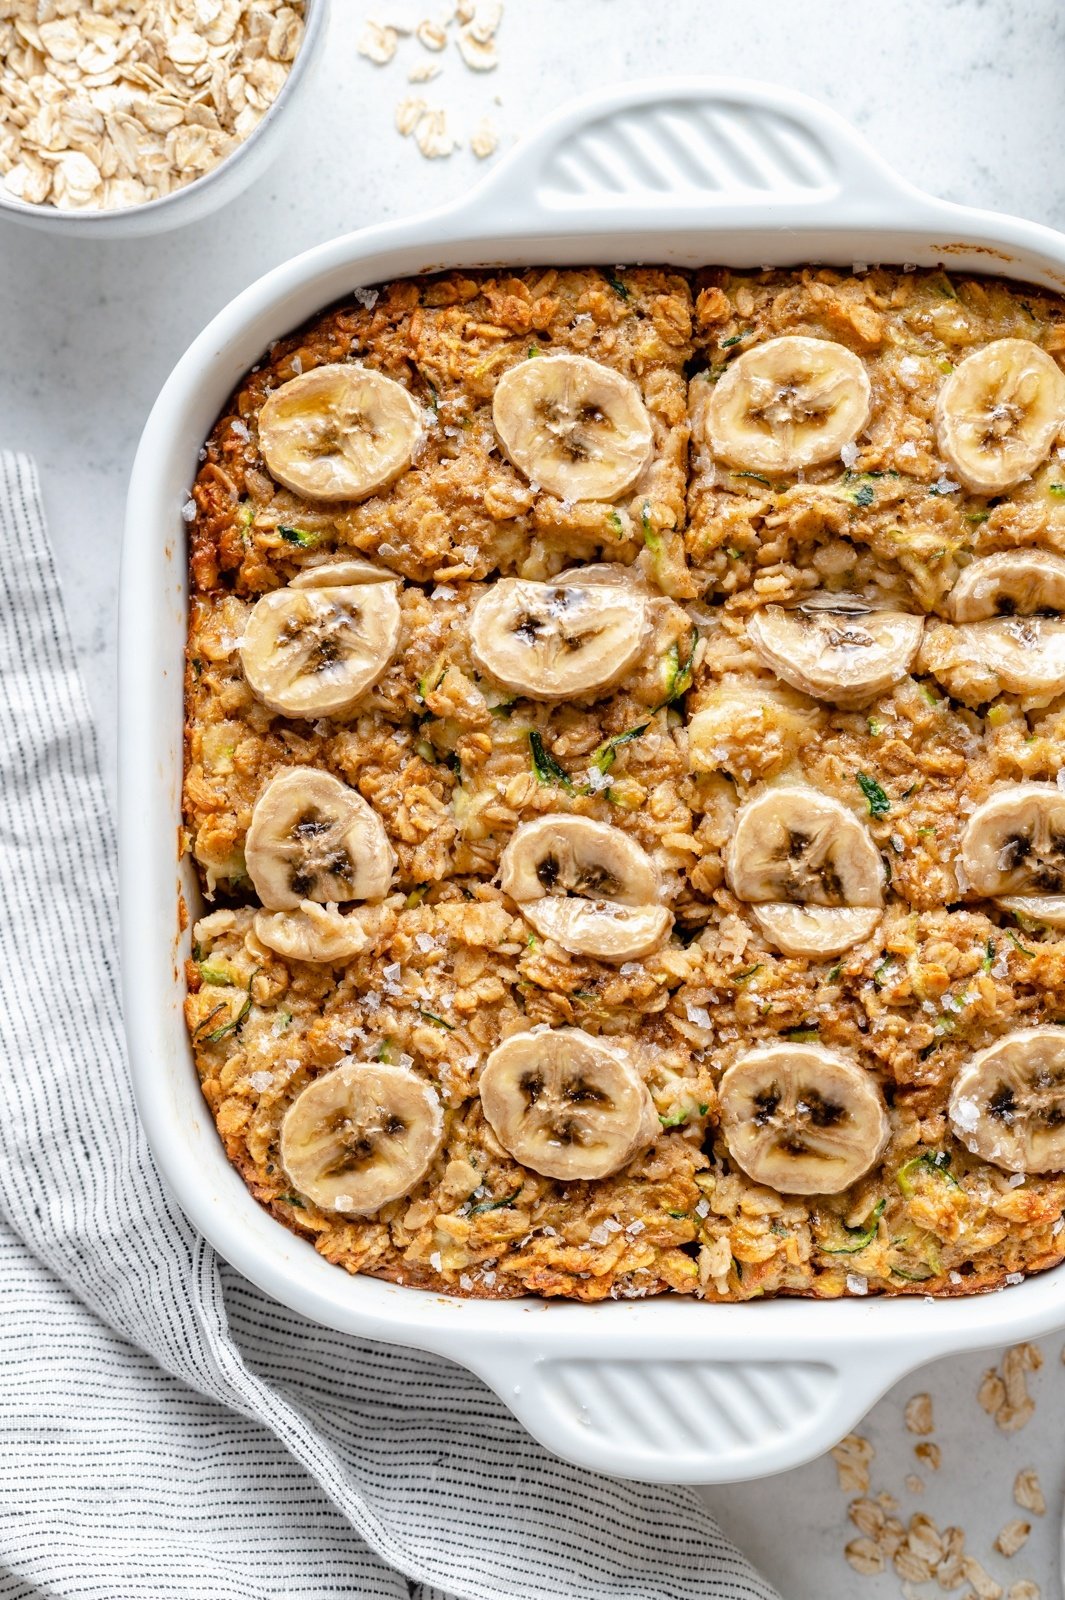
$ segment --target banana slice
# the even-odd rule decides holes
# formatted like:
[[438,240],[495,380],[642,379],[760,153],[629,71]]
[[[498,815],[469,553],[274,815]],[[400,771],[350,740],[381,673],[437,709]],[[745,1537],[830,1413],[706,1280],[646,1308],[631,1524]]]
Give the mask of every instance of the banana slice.
[[935,421],[940,451],[967,489],[979,494],[996,495],[1018,484],[1046,458],[1065,417],[1065,376],[1050,355],[1026,339],[1001,339],[965,357],[940,388]]
[[239,647],[244,674],[255,695],[270,709],[290,717],[309,719],[344,713],[383,675],[399,646],[401,615],[396,583],[377,583],[327,587],[282,588],[263,595],[254,606]]
[[641,959],[659,949],[668,937],[673,925],[673,914],[662,905],[634,907],[603,900],[597,901],[578,898],[547,897],[521,905],[522,914],[542,938],[552,940],[569,952],[615,963]]
[[1055,896],[1065,893],[1065,792],[1053,784],[1031,782],[1011,785],[995,793],[972,813],[961,839],[961,864],[971,892],[981,896]]
[[422,412],[406,388],[383,374],[358,364],[326,364],[285,382],[266,399],[258,419],[259,446],[270,472],[277,481],[298,494],[325,501],[364,499],[392,482],[409,467],[422,435]]
[[872,608],[856,596],[827,594],[813,595],[791,610],[773,604],[754,614],[747,623],[747,638],[763,662],[788,684],[810,695],[848,709],[857,706],[888,690],[907,674],[920,645],[924,618],[902,612]]
[[440,1100],[432,1087],[406,1068],[349,1061],[312,1081],[293,1102],[282,1123],[280,1145],[282,1165],[296,1189],[323,1209],[366,1216],[409,1193],[427,1171],[443,1144],[444,1121]]
[[832,956],[840,954],[870,936],[880,919],[882,913],[878,908],[788,904],[762,904],[751,904],[751,911],[767,939],[785,954],[800,956]]
[[998,896],[995,903],[1005,910],[1021,918],[1029,918],[1051,928],[1065,928],[1065,895],[1049,895],[1045,896]]
[[1003,693],[1017,694],[1024,709],[1043,707],[1065,690],[1065,619],[1013,616],[955,625],[930,622],[925,631],[916,670],[934,675],[951,697],[970,707],[980,707]]
[[841,1192],[863,1176],[879,1158],[889,1137],[889,1120],[882,1096],[872,1076],[822,1046],[785,1043],[752,1050],[726,1070],[719,1085],[719,1106],[723,1133],[732,1156],[753,1181],[787,1194],[824,1194]]
[[258,898],[269,911],[298,910],[307,899],[319,904],[379,900],[387,894],[396,860],[380,818],[358,793],[330,774],[315,769],[302,767],[285,770],[270,781],[255,804],[245,846],[246,864]]
[[1007,1171],[1036,1173],[1065,1171],[1065,1029],[1043,1025],[1014,1031],[975,1055],[956,1077],[947,1112],[956,1137],[970,1152]]
[[519,827],[502,853],[500,883],[504,892],[513,898],[535,931],[571,952],[617,962],[639,958],[658,948],[672,929],[673,915],[658,902],[660,883],[652,860],[637,842],[615,826],[585,817],[551,813]]
[[866,828],[842,802],[800,784],[770,788],[740,808],[727,852],[726,871],[731,888],[739,898],[751,904],[788,902],[808,906],[881,908],[884,870],[878,851]]
[[573,582],[563,584],[506,578],[498,580],[479,598],[471,613],[470,636],[473,654],[480,667],[502,685],[538,699],[563,699],[614,684],[628,671],[642,651],[652,627],[648,597],[631,586]]
[[862,361],[846,347],[834,341],[791,335],[771,339],[747,351],[730,365],[714,387],[702,417],[707,442],[714,456],[737,468],[787,474],[834,458],[865,428],[871,409],[871,385]]
[[482,1110],[498,1139],[517,1161],[542,1175],[560,1180],[599,1179],[614,1173],[657,1137],[660,1125],[651,1096],[624,1048],[574,1028],[526,1032],[513,1035],[491,1052],[480,1077]]
[[552,894],[575,894],[635,906],[652,903],[658,898],[659,879],[651,858],[639,844],[619,828],[587,817],[554,812],[520,826],[502,852],[500,866],[500,882],[503,892],[521,904]]
[[650,418],[636,385],[621,374],[589,358],[571,353],[526,360],[506,371],[497,384],[493,401],[493,421],[506,456],[530,481],[566,501],[613,500],[634,484],[651,457],[653,435]]
[[256,913],[253,923],[254,932],[261,944],[288,959],[325,964],[339,964],[359,954],[369,947],[371,940],[355,914],[343,915],[335,905],[322,905],[305,899],[295,910],[269,912],[261,910]]
[[328,562],[304,568],[290,580],[288,587],[294,589],[345,587],[356,585],[388,583],[399,583],[396,574],[371,562],[358,558],[352,558],[338,562]]
[[957,622],[972,622],[1001,617],[1024,616],[1065,612],[1065,557],[1030,549],[1001,552],[977,559],[962,571],[949,596],[950,616]]

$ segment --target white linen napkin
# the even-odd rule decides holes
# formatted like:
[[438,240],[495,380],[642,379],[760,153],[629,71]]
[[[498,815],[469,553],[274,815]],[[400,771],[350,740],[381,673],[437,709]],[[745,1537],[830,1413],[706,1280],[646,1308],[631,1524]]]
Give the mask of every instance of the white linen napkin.
[[0,1306],[0,1597],[77,1596],[87,1600],[321,1600],[343,1594],[387,1600],[777,1600],[688,1490],[617,1482],[559,1462],[536,1444],[481,1382],[448,1361],[323,1330],[275,1303],[222,1262],[176,1208],[156,1173],[131,1105],[118,1000],[113,826],[101,787],[93,728],[64,617],[32,462],[0,452]]

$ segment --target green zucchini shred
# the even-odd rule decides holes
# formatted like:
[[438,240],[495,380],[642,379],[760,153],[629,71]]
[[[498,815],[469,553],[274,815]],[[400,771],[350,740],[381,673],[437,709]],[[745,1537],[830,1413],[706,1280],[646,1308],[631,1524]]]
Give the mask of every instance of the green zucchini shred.
[[961,1187],[957,1180],[950,1171],[951,1155],[950,1151],[926,1151],[905,1163],[896,1173],[896,1182],[905,1199],[911,1198],[915,1192],[912,1179],[923,1170],[933,1173],[955,1188]]
[[822,1253],[828,1255],[846,1255],[858,1253],[869,1245],[876,1235],[881,1217],[886,1207],[886,1200],[881,1198],[865,1223],[856,1228],[849,1227],[845,1224],[840,1224],[850,1237],[850,1243],[831,1249],[823,1248]]
[[541,735],[538,730],[532,729],[528,736],[532,762],[538,781],[543,784],[554,784],[569,792],[573,792],[573,784],[569,775],[546,749]]
[[886,793],[880,784],[866,773],[859,771],[856,776],[856,781],[867,801],[870,816],[877,817],[885,815],[890,809],[890,801]]

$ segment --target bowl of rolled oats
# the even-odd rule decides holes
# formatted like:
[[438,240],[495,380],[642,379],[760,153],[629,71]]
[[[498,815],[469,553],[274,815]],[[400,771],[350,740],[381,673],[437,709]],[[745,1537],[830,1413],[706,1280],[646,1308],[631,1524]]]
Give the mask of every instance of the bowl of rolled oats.
[[257,176],[280,147],[279,131],[286,112],[307,83],[324,34],[329,0],[91,0],[0,0],[0,215],[53,231],[116,237],[160,231],[202,216],[228,201]]

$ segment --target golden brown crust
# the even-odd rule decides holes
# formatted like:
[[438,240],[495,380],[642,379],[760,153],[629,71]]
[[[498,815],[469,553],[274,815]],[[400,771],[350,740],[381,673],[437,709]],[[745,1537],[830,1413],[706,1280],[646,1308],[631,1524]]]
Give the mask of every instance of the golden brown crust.
[[[586,1300],[686,1292],[714,1302],[777,1295],[984,1293],[1057,1264],[1065,1253],[1065,1177],[1012,1178],[962,1149],[946,1122],[950,1083],[966,1058],[1013,1027],[1065,1020],[1065,940],[1047,928],[1024,927],[959,886],[954,867],[965,818],[1002,781],[1057,779],[1065,734],[1065,696],[1034,712],[1010,695],[967,709],[923,665],[861,711],[842,711],[779,684],[747,643],[750,608],[822,587],[877,586],[906,608],[941,615],[951,583],[972,556],[1023,545],[1065,550],[1065,494],[1052,494],[1058,460],[995,504],[949,486],[931,425],[941,366],[994,337],[1023,335],[1054,353],[1065,347],[1063,303],[1039,290],[930,273],[608,271],[598,269],[445,275],[391,285],[279,342],[242,384],[211,435],[196,483],[186,707],[185,841],[217,910],[197,924],[187,1010],[201,1080],[229,1158],[271,1214],[345,1269],[448,1293],[498,1298],[526,1293]],[[280,959],[257,941],[242,848],[257,794],[277,771],[319,765],[353,785],[382,817],[398,862],[393,895],[374,922],[371,949],[336,969]],[[476,1076],[495,1043],[537,1023],[629,1039],[663,1125],[657,1143],[609,1179],[565,1186],[517,1166],[480,1115]],[[891,870],[884,916],[868,940],[824,961],[781,955],[724,883],[723,854],[738,807],[763,784],[784,779],[831,793],[867,825]],[[815,1040],[874,1072],[889,1104],[891,1139],[876,1170],[839,1196],[781,1197],[736,1169],[716,1122],[716,1082],[745,1047],[791,1038]],[[696,447],[689,470],[687,406],[736,353],[781,332],[840,339],[863,358],[874,385],[874,416],[858,457],[778,484],[718,473]],[[236,651],[250,605],[308,564],[360,551],[403,575],[401,644],[392,665],[347,718],[299,723],[272,715],[248,690]],[[587,703],[550,705],[504,693],[478,671],[468,644],[468,614],[494,575],[544,576],[601,558],[629,564],[654,591],[652,643],[628,678]],[[446,1111],[446,1144],[419,1187],[369,1220],[324,1213],[290,1189],[278,1156],[279,1122],[300,1087],[347,1056],[409,1062],[435,1086]],[[615,506],[571,506],[533,490],[494,448],[490,403],[496,377],[532,346],[583,351],[637,381],[655,424],[655,458],[647,486]],[[542,942],[493,882],[502,848],[520,822],[560,809],[612,822],[654,854],[678,927],[661,951],[619,967]],[[255,417],[268,391],[302,369],[355,356],[399,379],[434,416],[423,455],[390,489],[360,505],[312,509],[270,482],[256,448]],[[556,767],[537,773],[532,732]]]

